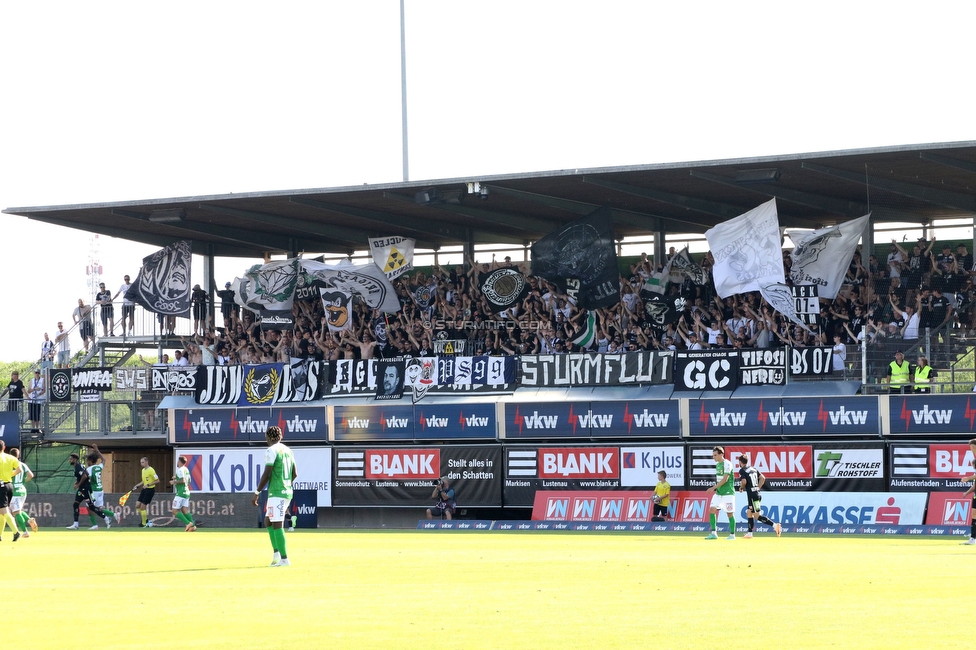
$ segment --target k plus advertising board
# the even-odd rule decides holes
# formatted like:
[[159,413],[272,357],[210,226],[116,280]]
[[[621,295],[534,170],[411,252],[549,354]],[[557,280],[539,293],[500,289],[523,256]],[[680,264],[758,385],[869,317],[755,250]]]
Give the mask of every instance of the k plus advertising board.
[[446,476],[455,492],[455,499],[459,508],[479,506],[484,507],[501,507],[501,448],[497,446],[452,445],[439,447],[379,448],[336,448],[334,504],[342,506],[375,506],[429,508],[435,503],[432,494],[438,478]]
[[890,448],[891,458],[891,476],[888,489],[897,490],[916,491],[922,489],[941,491],[966,490],[971,484],[961,482],[962,478],[976,473],[973,467],[973,454],[968,444],[959,443],[927,444],[892,444]]
[[[187,456],[191,482],[191,493],[225,493],[254,492],[263,473],[266,448],[250,447],[239,448],[178,448],[175,456]],[[293,490],[312,490],[316,492],[317,505],[323,507],[332,505],[332,449],[327,447],[291,447],[295,460],[297,477],[293,484]],[[161,477],[165,476],[166,470],[160,470]]]

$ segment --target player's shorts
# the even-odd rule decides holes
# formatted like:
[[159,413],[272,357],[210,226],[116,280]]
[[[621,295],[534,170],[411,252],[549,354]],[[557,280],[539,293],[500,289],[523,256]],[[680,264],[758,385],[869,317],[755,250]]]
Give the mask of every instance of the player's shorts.
[[145,488],[140,491],[138,499],[138,503],[143,503],[141,504],[148,505],[152,501],[155,492],[155,488]]
[[653,512],[654,516],[660,516],[664,517],[668,515],[669,511],[669,507],[664,505],[659,504],[655,504]]
[[719,510],[725,510],[726,513],[730,514],[734,513],[735,507],[735,495],[721,495],[717,493],[714,493],[711,500],[710,507]]
[[26,496],[15,496],[10,499],[9,508],[10,512],[18,512],[23,510],[26,499]]
[[7,508],[12,498],[12,488],[11,483],[7,482],[2,484],[2,487],[0,487],[0,508]]
[[175,496],[173,500],[172,506],[173,510],[180,510],[184,507],[190,508],[189,498],[185,497]]
[[749,509],[758,514],[761,514],[761,497],[759,494],[747,493],[747,501]]
[[76,491],[75,498],[75,502],[80,503],[80,502],[89,500],[91,496],[89,490],[81,489]]
[[104,494],[103,490],[98,492],[92,492],[90,496],[90,500],[93,504],[99,508],[104,507]]
[[276,497],[268,497],[266,502],[265,513],[266,518],[270,521],[279,523],[284,521],[291,499]]

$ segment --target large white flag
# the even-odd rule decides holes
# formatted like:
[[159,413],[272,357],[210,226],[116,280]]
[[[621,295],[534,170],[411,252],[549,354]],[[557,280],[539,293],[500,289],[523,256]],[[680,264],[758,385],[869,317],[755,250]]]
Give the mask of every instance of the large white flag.
[[787,233],[796,246],[791,254],[792,264],[790,275],[794,285],[815,285],[819,287],[819,297],[834,299],[842,285],[847,270],[856,250],[858,242],[868,225],[870,214],[838,225],[815,230],[800,230],[788,229]]
[[721,298],[752,291],[758,291],[764,286],[785,281],[778,217],[775,198],[752,210],[708,230],[705,234],[715,261],[713,275],[717,293]]
[[391,281],[412,268],[412,263],[414,255],[415,239],[395,237],[369,238],[369,245],[375,265],[381,269]]

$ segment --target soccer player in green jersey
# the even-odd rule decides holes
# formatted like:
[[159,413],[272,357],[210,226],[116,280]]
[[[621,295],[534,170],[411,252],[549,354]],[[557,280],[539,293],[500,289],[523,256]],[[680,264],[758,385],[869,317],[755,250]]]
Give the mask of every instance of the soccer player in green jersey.
[[10,512],[17,524],[19,530],[24,538],[28,538],[30,534],[28,527],[36,532],[37,528],[36,521],[23,511],[27,494],[25,483],[34,478],[34,474],[27,465],[20,460],[19,448],[11,448],[9,453],[20,462],[21,471],[14,475],[12,481],[12,496],[9,507]]
[[705,539],[717,539],[717,514],[720,509],[724,509],[728,515],[730,535],[726,539],[735,541],[735,521],[734,517],[735,501],[735,483],[733,475],[734,470],[731,462],[725,459],[725,447],[715,446],[712,453],[716,464],[716,485],[708,489],[707,493],[711,495],[709,514],[710,518],[711,532]]
[[297,476],[297,470],[292,450],[281,442],[282,432],[278,426],[272,426],[267,429],[266,436],[268,447],[265,457],[265,468],[254,495],[253,504],[257,507],[261,491],[267,486],[268,494],[265,511],[265,525],[269,535],[274,553],[272,567],[291,566],[288,558],[283,524],[293,494],[292,483]]
[[111,528],[111,518],[114,516],[118,522],[120,516],[119,513],[113,513],[111,509],[104,507],[104,491],[102,480],[103,462],[104,458],[95,445],[87,457],[88,465],[85,469],[85,476],[81,478],[87,485],[90,491],[88,502],[89,517],[92,524],[89,530],[95,530],[99,528],[95,518],[96,515],[104,520],[106,528]]
[[172,511],[175,517],[186,524],[185,531],[192,532],[197,529],[189,509],[190,485],[191,480],[189,471],[187,467],[188,459],[181,455],[178,459],[178,463],[176,471],[169,483],[174,486],[175,492],[172,507]]

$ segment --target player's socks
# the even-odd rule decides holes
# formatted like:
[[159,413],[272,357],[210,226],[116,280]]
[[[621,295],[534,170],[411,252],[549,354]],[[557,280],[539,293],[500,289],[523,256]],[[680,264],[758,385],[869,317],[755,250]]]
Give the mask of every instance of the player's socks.
[[146,526],[148,519],[148,514],[147,510],[139,510],[142,526]]
[[717,518],[715,514],[710,514],[710,521],[711,529],[712,531],[716,531],[717,527]]
[[736,531],[736,526],[734,517],[730,514],[728,518],[729,520],[729,531],[731,535],[734,535]]
[[0,535],[2,535],[5,531],[7,524],[5,516],[4,518],[0,518]]
[[763,515],[759,515],[757,518],[760,522],[766,525],[771,526],[775,526],[775,522]]
[[275,534],[273,526],[270,525],[266,527],[268,532],[272,547],[275,553],[280,553],[279,549],[277,545],[277,539]]
[[16,518],[22,532],[27,532],[29,525],[29,517],[26,512],[21,511]]
[[176,513],[176,517],[182,522],[187,525],[191,524],[186,514],[181,511],[177,511]]
[[286,543],[285,539],[284,528],[277,528],[273,530],[276,537],[277,545],[277,549],[280,554],[282,559],[287,559]]
[[18,528],[16,523],[9,510],[4,514],[4,520],[10,527],[14,532],[17,532]]
[[753,532],[754,530],[755,523],[755,519],[753,518],[748,518],[748,532]]
[[[973,520],[971,527],[971,536],[972,538],[976,538],[976,520]],[[2,530],[0,530],[0,533],[2,533]]]

